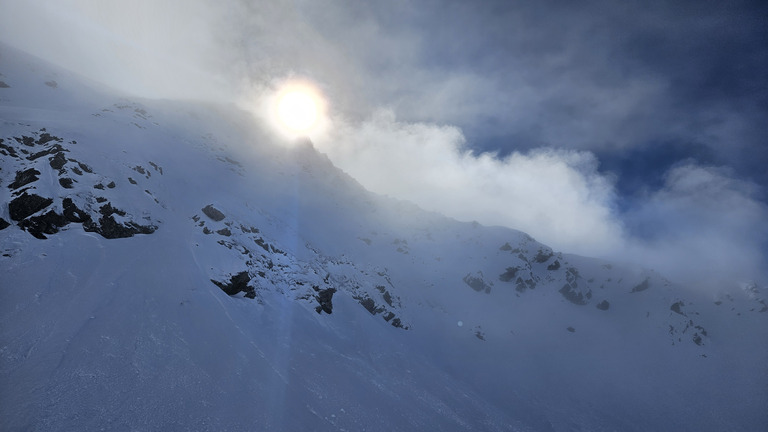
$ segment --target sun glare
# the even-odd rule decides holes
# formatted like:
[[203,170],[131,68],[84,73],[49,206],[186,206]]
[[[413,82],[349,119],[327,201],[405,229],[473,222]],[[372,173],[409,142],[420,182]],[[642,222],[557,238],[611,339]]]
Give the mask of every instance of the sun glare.
[[302,137],[313,138],[318,138],[326,132],[330,122],[326,114],[327,102],[319,88],[316,84],[306,79],[289,79],[277,84],[275,92],[263,99],[264,104],[261,108],[276,131],[285,138],[292,140]]
[[305,131],[312,127],[317,120],[318,112],[316,103],[310,95],[304,92],[298,91],[290,91],[280,97],[278,104],[278,115],[283,124],[294,131],[301,132]]

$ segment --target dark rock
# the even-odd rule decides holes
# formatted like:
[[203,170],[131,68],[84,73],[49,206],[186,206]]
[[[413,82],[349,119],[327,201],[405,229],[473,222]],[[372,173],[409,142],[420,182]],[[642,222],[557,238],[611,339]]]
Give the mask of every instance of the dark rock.
[[2,230],[10,226],[10,223],[4,219],[2,218],[0,218],[0,230]]
[[107,198],[101,197],[97,197],[95,198],[98,204],[99,203],[103,203],[108,201]]
[[463,279],[464,283],[474,290],[480,292],[484,291],[486,293],[490,293],[491,289],[489,285],[484,282],[482,276],[472,276],[471,274],[467,274]]
[[16,221],[20,221],[33,214],[47,207],[53,203],[53,200],[48,198],[44,198],[34,194],[29,194],[25,193],[11,201],[9,204],[9,211],[11,219]]
[[577,280],[580,276],[578,270],[574,267],[568,267],[566,271],[566,280],[570,283],[572,283]]
[[400,318],[394,318],[391,322],[391,324],[393,327],[406,329],[407,331],[408,327],[404,326],[401,321]]
[[63,210],[63,215],[66,220],[70,222],[79,223],[84,223],[91,220],[91,216],[86,212],[78,208],[73,202],[71,198],[66,198],[62,201],[64,212]]
[[231,236],[231,231],[227,228],[226,227],[216,231],[216,233],[225,236]]
[[483,341],[485,341],[485,335],[482,331],[478,330],[475,331],[475,336],[479,339]]
[[133,179],[130,177],[128,177],[128,180],[131,184],[136,185],[137,185],[137,182]]
[[395,314],[393,312],[389,311],[387,313],[383,315],[383,319],[388,322],[394,318],[395,316]]
[[376,306],[374,300],[369,297],[365,297],[361,298],[356,298],[361,305],[370,313],[374,315],[383,312],[384,308]]
[[225,215],[220,211],[211,205],[210,204],[208,205],[202,209],[203,213],[211,219],[218,222],[224,219]]
[[0,154],[2,154],[13,157],[19,157],[14,148],[8,145],[4,144],[4,140],[0,138],[0,149]]
[[257,238],[253,241],[256,241],[254,242],[266,251],[266,252],[270,252],[269,244],[265,242],[262,238]]
[[603,300],[603,301],[597,304],[596,307],[601,310],[608,310],[610,306],[609,302],[607,300]]
[[211,231],[208,227],[204,227],[203,229],[203,233],[207,235],[213,233],[213,231]]
[[511,251],[512,249],[511,245],[507,242],[499,248],[499,250],[504,251]]
[[154,163],[150,161],[149,164],[157,171],[162,175],[163,173],[163,168]]
[[[35,160],[41,157],[57,153],[66,151],[60,144],[56,144],[45,150],[35,153],[27,157],[28,160]],[[38,143],[39,145],[40,141],[39,139]],[[43,134],[46,135],[48,134]]]
[[393,306],[392,298],[390,293],[389,292],[385,290],[383,293],[383,298],[386,303],[390,306]]
[[144,226],[131,221],[125,224],[121,224],[116,221],[112,215],[100,217],[98,226],[93,223],[89,224],[85,223],[83,228],[87,231],[96,232],[108,239],[126,238],[131,237],[136,234],[152,234],[156,229],[156,227],[150,225]]
[[569,301],[575,304],[580,305],[586,305],[588,302],[588,300],[591,296],[591,291],[588,292],[586,296],[582,293],[578,291],[570,284],[566,283],[559,291],[564,298]]
[[112,181],[107,185],[107,189],[108,188],[112,189],[116,187],[116,185],[114,181]]
[[93,170],[87,165],[83,163],[77,161],[79,168],[88,173],[93,173]]
[[61,227],[65,226],[69,223],[63,216],[58,214],[52,210],[42,215],[28,218],[19,223],[19,227],[25,230],[35,237],[40,239],[44,239],[48,238],[43,234],[49,234],[49,235],[57,233]]
[[210,280],[226,293],[231,296],[239,293],[240,292],[245,292],[245,296],[249,298],[255,298],[255,291],[253,287],[247,286],[251,279],[247,271],[243,271],[231,277],[228,283],[221,282],[214,280]]
[[105,188],[105,186],[103,184],[99,183],[93,186],[95,189],[104,190]]
[[560,260],[555,260],[553,263],[547,266],[547,270],[551,271],[555,271],[559,269],[561,265],[559,261]]
[[10,88],[10,86],[6,83],[4,81],[0,81],[0,88]]
[[16,141],[23,145],[31,147],[35,145],[35,141],[33,137],[25,136],[24,135],[21,137],[14,137]]
[[650,287],[649,280],[649,278],[646,278],[645,280],[636,286],[632,288],[631,293],[640,292],[646,290]]
[[682,306],[684,306],[684,302],[680,301],[677,302],[672,304],[670,308],[672,311],[683,316],[688,316],[681,310]]
[[69,189],[73,188],[73,184],[74,180],[71,178],[66,177],[64,178],[60,178],[59,181],[60,185],[65,188]]
[[102,215],[107,216],[114,214],[118,214],[120,216],[126,216],[126,212],[112,207],[111,203],[108,203],[100,207],[99,211]]
[[53,157],[49,159],[49,163],[52,168],[58,170],[62,169],[65,164],[66,164],[67,160],[65,156],[63,151],[61,151],[57,153]]
[[[36,143],[39,145],[43,145],[49,143],[47,142],[53,141],[62,142],[63,140],[62,138],[52,135],[46,132],[45,132],[40,135],[40,136]],[[41,131],[45,131],[45,129],[41,129]]]
[[694,333],[693,337],[692,339],[695,344],[701,346],[703,342],[703,338],[697,333]]
[[575,328],[570,326],[568,328],[567,326],[567,331],[571,332],[572,333],[576,332],[575,331]]
[[499,276],[499,280],[503,282],[508,282],[515,278],[516,275],[519,269],[516,267],[508,267],[505,272]]
[[80,168],[76,167],[72,167],[71,169],[75,174],[79,175],[83,175],[82,169],[81,171]]
[[14,181],[10,184],[8,186],[9,189],[17,189],[33,182],[37,181],[41,172],[33,168],[30,168],[23,171],[17,171],[15,177]]
[[554,255],[552,251],[548,250],[543,250],[543,249],[538,251],[537,255],[533,258],[536,263],[544,263],[547,261]]
[[103,216],[99,218],[98,223],[90,219],[83,223],[83,230],[90,232],[96,232],[104,237],[108,239],[126,238],[131,237],[136,234],[151,234],[158,228],[151,225],[141,225],[131,221],[124,223],[118,223],[115,219],[113,215],[126,216],[126,212],[113,208],[110,202],[101,207],[99,211]]
[[536,288],[536,283],[531,279],[527,279],[523,280],[522,277],[518,277],[515,283],[516,283],[516,291],[523,293],[526,289],[531,289],[531,290]]
[[317,293],[316,298],[319,304],[316,308],[317,313],[326,312],[327,314],[331,314],[333,309],[332,300],[333,295],[337,290],[334,288],[329,288],[322,290],[316,287],[314,287]]

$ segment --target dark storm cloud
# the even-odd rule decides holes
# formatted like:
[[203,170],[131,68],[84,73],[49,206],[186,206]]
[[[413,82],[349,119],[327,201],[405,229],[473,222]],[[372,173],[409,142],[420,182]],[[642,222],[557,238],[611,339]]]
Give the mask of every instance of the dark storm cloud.
[[[676,148],[690,145],[692,153],[702,146],[712,149],[706,161],[741,167],[763,184],[766,180],[764,167],[768,162],[763,124],[768,115],[768,7],[759,2],[669,1],[513,2],[424,1],[420,2],[344,2],[350,20],[376,21],[383,38],[393,34],[409,37],[409,59],[368,46],[376,60],[363,62],[362,69],[381,84],[361,91],[372,101],[391,105],[403,120],[453,123],[463,129],[471,146],[479,149],[505,152],[542,146],[589,149],[610,155],[634,147],[656,149],[655,142],[671,142]],[[316,26],[342,48],[345,43],[344,33],[332,30],[339,22],[318,20]],[[398,85],[387,84],[396,76]]]

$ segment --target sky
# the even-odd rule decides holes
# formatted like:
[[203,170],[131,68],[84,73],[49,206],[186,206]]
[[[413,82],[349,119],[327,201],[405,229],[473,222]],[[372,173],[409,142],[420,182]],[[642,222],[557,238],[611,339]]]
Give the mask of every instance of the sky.
[[233,102],[253,111],[256,119],[266,119],[265,103],[285,83],[296,79],[311,83],[323,94],[327,109],[321,128],[309,134],[316,147],[367,188],[461,220],[520,229],[558,250],[640,263],[688,284],[715,285],[756,279],[768,284],[768,138],[764,125],[768,117],[768,5],[758,1],[480,1],[422,0],[357,1],[137,0],[0,0],[0,37],[2,41],[111,86],[142,97],[199,99]]

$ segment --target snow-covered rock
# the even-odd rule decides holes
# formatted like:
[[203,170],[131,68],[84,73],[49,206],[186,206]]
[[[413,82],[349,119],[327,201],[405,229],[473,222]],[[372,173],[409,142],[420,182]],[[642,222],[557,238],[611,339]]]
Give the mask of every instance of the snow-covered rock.
[[557,252],[516,230],[457,222],[403,202],[369,193],[305,141],[284,144],[247,113],[234,107],[175,101],[132,100],[4,46],[0,46],[0,114],[0,401],[2,430],[555,430],[759,430],[767,425],[768,306],[760,285],[725,287],[717,295],[678,285],[649,270]]

